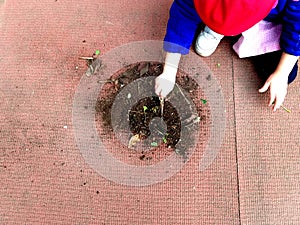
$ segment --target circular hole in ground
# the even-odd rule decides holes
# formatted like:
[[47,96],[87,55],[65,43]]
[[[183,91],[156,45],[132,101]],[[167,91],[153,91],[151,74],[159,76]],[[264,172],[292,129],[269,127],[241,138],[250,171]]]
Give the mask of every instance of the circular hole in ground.
[[[100,91],[96,106],[96,113],[95,117],[97,130],[100,137],[107,150],[115,157],[124,162],[129,164],[142,166],[154,164],[164,159],[176,151],[175,147],[180,138],[181,124],[186,124],[181,122],[175,108],[167,101],[165,102],[163,116],[161,114],[160,99],[154,96],[140,99],[129,111],[120,112],[120,128],[128,122],[132,137],[137,134],[141,140],[137,145],[143,144],[148,146],[148,151],[145,147],[140,151],[130,148],[122,143],[120,141],[113,131],[111,116],[111,111],[116,97],[121,90],[129,84],[139,78],[153,76],[157,76],[162,73],[163,65],[158,62],[140,62],[126,67],[111,76],[105,83]],[[197,150],[203,151],[207,141],[211,122],[210,117],[209,102],[206,102],[204,93],[199,87],[197,83],[183,72],[179,70],[176,83],[189,94],[196,108],[199,119],[199,135],[196,139],[196,146]],[[151,122],[155,118],[163,118],[163,123],[155,122],[154,128],[161,132],[161,136],[157,135],[160,140],[151,139]],[[190,146],[191,142],[188,137],[180,141],[187,142],[186,146]],[[160,131],[164,131],[164,123],[166,126],[165,134]],[[176,152],[180,154],[184,156],[184,152]],[[125,120],[128,116],[129,121]]]

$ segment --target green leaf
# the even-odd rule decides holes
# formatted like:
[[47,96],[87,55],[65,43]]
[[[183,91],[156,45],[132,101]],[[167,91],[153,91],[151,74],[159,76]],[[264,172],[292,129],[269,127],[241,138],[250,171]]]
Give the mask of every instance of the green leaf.
[[151,112],[152,111],[155,113],[157,113],[159,109],[158,106],[154,106],[156,107],[151,108]]
[[163,141],[166,145],[167,142],[167,139],[164,135],[163,140]]
[[144,113],[146,110],[148,110],[148,107],[147,106],[143,106]]
[[207,100],[203,99],[201,99],[201,101],[203,104],[207,104]]
[[96,50],[95,53],[97,55],[99,55],[100,54],[100,50]]
[[153,147],[158,147],[158,143],[156,142],[152,142],[151,145]]

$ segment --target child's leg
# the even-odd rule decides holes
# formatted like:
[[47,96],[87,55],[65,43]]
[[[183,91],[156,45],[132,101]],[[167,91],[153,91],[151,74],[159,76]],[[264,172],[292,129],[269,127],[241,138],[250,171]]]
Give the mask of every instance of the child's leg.
[[204,30],[199,34],[196,40],[195,46],[195,50],[200,56],[207,57],[213,54],[218,46],[221,40],[224,36],[215,32],[206,26],[205,26]]
[[[265,82],[268,78],[276,69],[281,57],[282,51],[277,51],[275,52],[269,53],[262,55],[256,56],[251,58],[254,64],[255,69],[259,77]],[[288,84],[292,83],[295,79],[297,75],[298,71],[298,67],[297,63],[296,63],[291,72],[288,79]]]

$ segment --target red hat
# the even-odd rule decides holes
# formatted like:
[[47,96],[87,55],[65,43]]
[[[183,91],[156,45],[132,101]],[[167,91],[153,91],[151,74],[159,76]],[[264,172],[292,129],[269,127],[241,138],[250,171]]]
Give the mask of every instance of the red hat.
[[195,7],[197,12],[204,23],[215,32],[228,36],[237,35],[243,32],[251,27],[266,17],[271,10],[277,2],[276,0],[211,0],[194,0]]

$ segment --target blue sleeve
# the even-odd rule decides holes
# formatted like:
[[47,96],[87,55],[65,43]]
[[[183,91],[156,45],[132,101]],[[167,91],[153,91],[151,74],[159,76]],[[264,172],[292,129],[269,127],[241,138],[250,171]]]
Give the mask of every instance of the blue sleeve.
[[281,36],[280,45],[283,51],[287,53],[292,55],[299,56],[300,54],[300,1],[291,0],[287,0],[285,8],[282,15],[283,20],[282,25],[282,32]]
[[201,22],[201,20],[197,13],[195,9],[193,0],[175,0],[172,5],[170,11],[170,16],[168,22],[166,34],[164,40],[164,50],[168,52],[186,54],[188,54],[194,38],[196,31],[198,27]]

